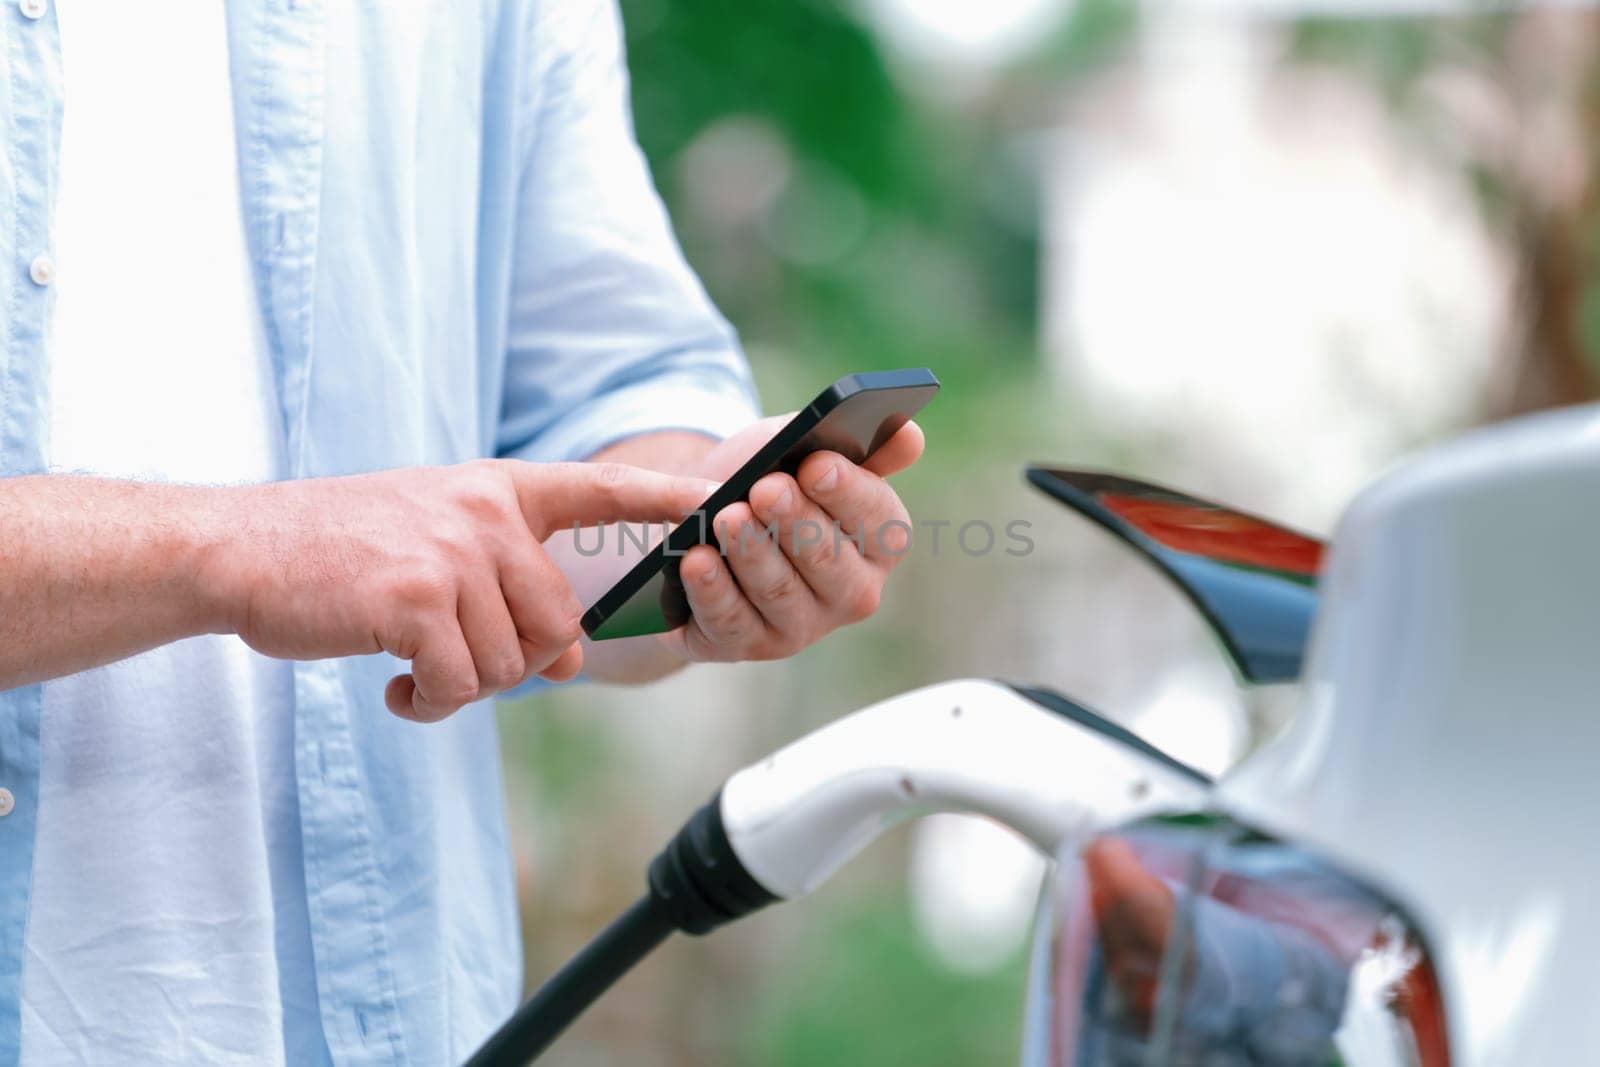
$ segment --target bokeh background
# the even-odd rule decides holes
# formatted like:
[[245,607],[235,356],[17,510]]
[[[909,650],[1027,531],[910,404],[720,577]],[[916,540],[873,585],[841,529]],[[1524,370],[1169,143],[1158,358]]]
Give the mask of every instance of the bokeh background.
[[[1600,21],[1582,8],[1498,8],[1412,0],[623,0],[637,129],[688,256],[745,341],[768,410],[790,410],[841,373],[929,365],[946,385],[925,416],[928,457],[897,482],[916,517],[952,521],[941,553],[913,552],[876,618],[785,663],[701,668],[646,689],[565,688],[500,711],[532,985],[639,894],[648,858],[731,771],[835,716],[913,686],[969,674],[1041,682],[1076,696],[1194,762],[1218,770],[1270,734],[1293,706],[1284,693],[1242,693],[1189,607],[1095,530],[1032,494],[1019,473],[1029,459],[1108,467],[1195,491],[1326,534],[1353,493],[1402,455],[1478,423],[1594,396],[1600,383],[1600,200]],[[550,1054],[555,1064],[975,1065],[1015,1063],[1027,929],[1042,867],[1025,847],[988,823],[939,816],[892,833],[810,899],[760,914],[702,941],[675,940],[620,985]],[[954,528],[971,519],[1029,522],[1035,550],[1024,557],[951,551]]]

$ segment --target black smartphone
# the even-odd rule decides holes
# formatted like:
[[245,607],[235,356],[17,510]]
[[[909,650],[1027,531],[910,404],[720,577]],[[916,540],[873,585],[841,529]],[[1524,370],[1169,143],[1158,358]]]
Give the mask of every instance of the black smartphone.
[[602,640],[665,632],[685,624],[692,615],[677,569],[682,555],[697,544],[716,543],[710,523],[725,507],[744,500],[757,481],[776,470],[793,474],[805,457],[821,449],[836,452],[859,464],[864,461],[932,399],[940,384],[930,369],[915,369],[864,373],[844,377],[823,391],[721,486],[684,522],[676,527],[583,615],[582,628],[591,639]]

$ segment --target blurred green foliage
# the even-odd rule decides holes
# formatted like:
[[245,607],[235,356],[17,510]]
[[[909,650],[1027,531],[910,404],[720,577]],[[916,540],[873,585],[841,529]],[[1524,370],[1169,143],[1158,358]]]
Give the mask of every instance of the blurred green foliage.
[[[1365,71],[1373,82],[1382,88],[1391,102],[1400,102],[1415,84],[1416,79],[1450,53],[1469,42],[1454,34],[1441,33],[1438,18],[1398,17],[1363,19],[1321,17],[1304,19],[1294,25],[1292,45],[1297,58],[1303,62],[1331,62]],[[1481,22],[1458,24],[1460,32],[1474,37]]]
[[[923,169],[915,165],[918,133],[907,121],[907,110],[870,35],[858,23],[829,4],[797,0],[625,0],[624,9],[638,138],[651,160],[667,161],[714,121],[734,113],[771,118],[803,156],[827,162],[854,181],[869,197],[888,207],[927,200]],[[671,172],[660,174],[663,191],[672,199]]]
[[1017,72],[1024,75],[1041,75],[1056,89],[1099,73],[1105,65],[1121,57],[1139,25],[1139,6],[1126,0],[1079,0],[1070,7],[1065,20],[1041,45],[1034,54],[1017,65]]
[[605,725],[591,717],[535,713],[504,717],[501,728],[502,740],[505,747],[524,755],[519,763],[532,787],[533,795],[543,809],[573,813],[597,801],[605,783],[617,774],[617,763]]
[[[691,212],[674,210],[679,236],[714,296],[754,350],[776,347],[814,383],[859,369],[928,365],[943,373],[962,365],[1027,359],[1036,313],[1036,240],[1026,202],[1029,184],[994,125],[935,110],[904,91],[870,30],[837,4],[809,0],[624,0],[637,132],[668,204],[679,208],[686,193],[678,162],[696,139],[726,119],[756,120],[781,138],[792,159],[785,187],[764,218],[747,227],[719,230],[699,225]],[[862,216],[845,246],[820,261],[793,262],[762,240],[783,226],[802,233],[837,224],[843,210]],[[758,373],[783,374],[756,359]],[[752,285],[751,274],[770,275]]]
[[997,1067],[1017,1063],[1018,1034],[1025,991],[1024,959],[1018,958],[996,975],[976,977],[949,973],[929,956],[898,897],[863,900],[852,908],[820,919],[815,937],[776,985],[769,1006],[753,1021],[740,1062],[778,1067],[811,1067],[840,1064],[915,1064],[921,1067]]

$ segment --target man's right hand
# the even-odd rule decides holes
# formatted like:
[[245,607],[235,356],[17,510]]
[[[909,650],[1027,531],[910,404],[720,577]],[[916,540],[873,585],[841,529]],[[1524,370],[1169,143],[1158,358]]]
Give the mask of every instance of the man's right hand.
[[609,463],[538,464],[488,459],[449,467],[408,469],[358,476],[295,481],[219,491],[215,496],[220,536],[206,555],[202,575],[215,629],[236,633],[258,652],[281,658],[308,659],[386,652],[412,663],[412,672],[390,680],[385,702],[399,716],[428,722],[443,718],[468,703],[511,688],[536,674],[551,680],[568,680],[581,669],[581,605],[541,544],[554,530],[601,523],[678,521],[705,499],[714,483]]

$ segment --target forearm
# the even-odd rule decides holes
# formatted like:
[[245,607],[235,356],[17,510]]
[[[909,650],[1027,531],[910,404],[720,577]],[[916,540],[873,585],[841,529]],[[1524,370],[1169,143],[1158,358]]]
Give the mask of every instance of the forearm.
[[675,474],[696,474],[705,459],[718,444],[715,438],[695,432],[673,430],[636,436],[616,443],[604,449],[590,459],[594,462],[617,462]]
[[203,577],[206,560],[219,541],[216,496],[228,490],[139,483],[73,476],[38,476],[0,480],[0,689],[8,689],[105,664],[165,643],[209,631],[222,624],[223,612],[209,600]]

